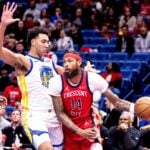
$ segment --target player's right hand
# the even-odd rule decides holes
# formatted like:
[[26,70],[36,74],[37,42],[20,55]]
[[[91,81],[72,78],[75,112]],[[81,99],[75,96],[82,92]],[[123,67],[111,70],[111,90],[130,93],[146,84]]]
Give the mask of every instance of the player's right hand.
[[8,25],[20,20],[19,18],[15,18],[14,20],[13,15],[14,13],[17,8],[17,5],[13,2],[11,5],[8,1],[7,4],[3,6],[3,10],[1,18],[1,24],[7,26],[8,26]]
[[93,129],[95,128],[88,128],[86,129],[79,129],[77,133],[81,136],[84,137],[84,138],[89,140],[90,141],[94,141],[96,139],[96,135],[97,135],[95,130]]

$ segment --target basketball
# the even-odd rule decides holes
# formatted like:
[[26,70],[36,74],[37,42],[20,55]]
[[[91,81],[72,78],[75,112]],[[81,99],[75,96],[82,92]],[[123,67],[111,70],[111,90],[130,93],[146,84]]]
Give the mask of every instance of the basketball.
[[141,98],[137,99],[136,103],[135,101],[134,111],[137,116],[138,117],[142,119],[149,120],[150,120],[150,97],[146,96],[142,97],[139,97]]

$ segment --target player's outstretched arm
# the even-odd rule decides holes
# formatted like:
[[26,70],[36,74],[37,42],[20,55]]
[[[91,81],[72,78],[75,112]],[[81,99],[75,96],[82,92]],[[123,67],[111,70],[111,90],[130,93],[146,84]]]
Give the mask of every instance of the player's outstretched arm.
[[23,56],[18,54],[13,53],[12,51],[8,49],[3,47],[3,44],[5,31],[8,25],[9,25],[17,21],[19,21],[19,19],[18,18],[14,19],[13,16],[14,13],[17,8],[17,5],[14,3],[10,4],[9,1],[7,4],[3,6],[2,17],[1,15],[0,30],[0,59],[4,61],[6,63],[14,67],[18,66],[23,64]]
[[64,72],[64,68],[61,66],[57,65],[55,66],[57,71],[59,74],[63,74]]
[[104,94],[108,99],[115,107],[115,108],[119,110],[123,110],[133,112],[133,110],[134,104],[126,100],[121,99],[109,89],[107,89],[104,93]]
[[77,125],[72,122],[72,121],[64,111],[63,108],[63,104],[61,98],[61,97],[56,96],[52,96],[53,103],[56,114],[59,120],[67,127],[72,130],[76,133],[85,138],[91,140],[89,139],[94,139],[96,136],[96,132],[92,130],[94,129],[92,128],[90,128],[83,130],[77,126]]

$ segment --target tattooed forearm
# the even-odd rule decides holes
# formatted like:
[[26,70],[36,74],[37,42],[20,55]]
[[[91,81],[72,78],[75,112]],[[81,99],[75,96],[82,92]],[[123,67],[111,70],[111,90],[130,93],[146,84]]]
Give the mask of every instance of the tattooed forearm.
[[64,125],[72,130],[77,133],[77,132],[80,128],[73,123],[71,119],[67,116],[63,109],[63,106],[62,101],[60,97],[56,97],[52,96],[54,108],[57,116],[58,118],[62,123]]
[[116,109],[121,110],[129,111],[130,109],[130,107],[131,103],[129,101],[121,99],[115,94],[113,93],[109,90],[108,90],[104,93],[105,95],[108,99],[115,107]]
[[120,110],[129,111],[130,109],[130,107],[131,103],[125,100],[121,99],[119,99],[114,105],[116,109]]
[[58,115],[59,120],[61,121],[63,125],[64,125],[72,130],[77,133],[77,132],[80,128],[74,124],[71,120],[65,113],[62,113]]

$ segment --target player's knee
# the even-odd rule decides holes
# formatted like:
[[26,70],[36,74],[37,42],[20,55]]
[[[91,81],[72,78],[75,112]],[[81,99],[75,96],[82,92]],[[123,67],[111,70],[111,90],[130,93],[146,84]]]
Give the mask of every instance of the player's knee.
[[44,142],[39,145],[38,150],[54,150],[54,149],[51,143],[47,141],[48,142]]

